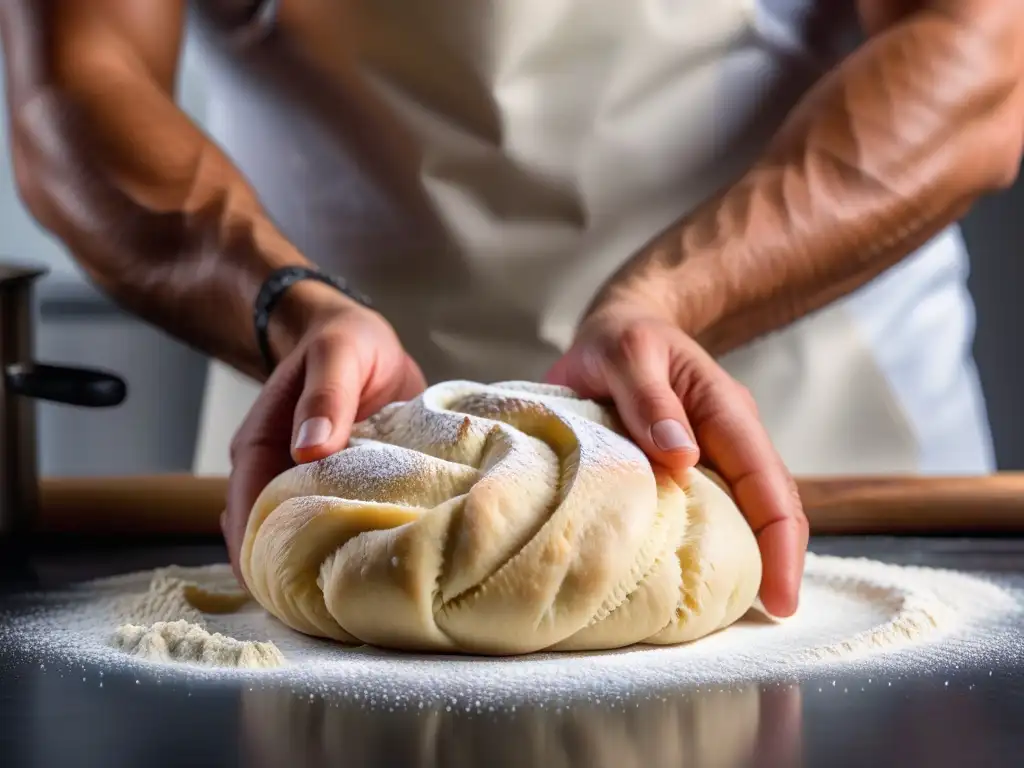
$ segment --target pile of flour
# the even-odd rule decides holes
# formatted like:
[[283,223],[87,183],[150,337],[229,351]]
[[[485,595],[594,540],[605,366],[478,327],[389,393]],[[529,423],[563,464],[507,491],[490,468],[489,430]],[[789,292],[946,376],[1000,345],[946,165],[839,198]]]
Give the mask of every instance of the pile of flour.
[[[153,571],[148,587],[144,592],[116,598],[113,605],[118,625],[111,638],[112,646],[136,657],[153,662],[198,664],[203,666],[233,668],[271,668],[281,666],[285,659],[273,642],[242,640],[217,632],[208,631],[205,617],[237,614],[251,601],[240,591],[230,569],[222,565],[188,571],[175,567]],[[131,574],[129,579],[143,574]]]
[[788,620],[774,620],[755,609],[734,626],[696,642],[674,647],[643,646],[602,653],[537,655],[507,659],[403,654],[363,646],[347,647],[292,632],[240,593],[228,565],[187,568],[172,567],[93,581],[44,600],[41,608],[0,617],[0,644],[13,645],[45,662],[49,657],[80,666],[131,667],[163,676],[256,678],[367,699],[409,700],[455,696],[489,700],[572,695],[595,690],[624,693],[685,685],[728,684],[786,678],[838,665],[871,667],[964,661],[994,640],[986,627],[1004,622],[1024,606],[1019,593],[983,578],[951,571],[890,565],[874,561],[808,554],[800,610]]

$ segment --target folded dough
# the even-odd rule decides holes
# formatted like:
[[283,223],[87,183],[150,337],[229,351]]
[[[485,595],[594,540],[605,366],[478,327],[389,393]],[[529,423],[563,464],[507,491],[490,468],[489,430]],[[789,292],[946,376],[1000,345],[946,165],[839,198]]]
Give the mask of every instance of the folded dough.
[[413,401],[393,404],[355,427],[349,447],[323,460],[289,469],[267,485],[251,512],[241,553],[241,569],[248,588],[260,604],[289,627],[310,635],[404,650],[504,655],[534,652],[609,649],[638,643],[673,644],[694,640],[733,623],[752,606],[760,586],[761,562],[754,534],[727,493],[707,474],[695,469],[678,478],[652,464],[625,435],[614,414],[564,388],[516,381],[489,385],[454,380],[431,387]]

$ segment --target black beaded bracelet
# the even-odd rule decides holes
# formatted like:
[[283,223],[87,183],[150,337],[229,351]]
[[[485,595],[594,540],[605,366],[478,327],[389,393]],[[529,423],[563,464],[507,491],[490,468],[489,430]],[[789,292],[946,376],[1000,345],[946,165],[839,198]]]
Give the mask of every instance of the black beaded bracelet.
[[286,291],[293,285],[302,280],[314,280],[330,286],[346,296],[368,308],[372,307],[369,298],[350,287],[344,279],[321,272],[313,268],[302,266],[290,266],[276,270],[267,277],[260,289],[254,304],[254,322],[257,345],[267,372],[272,373],[276,365],[269,343],[268,328],[272,311]]

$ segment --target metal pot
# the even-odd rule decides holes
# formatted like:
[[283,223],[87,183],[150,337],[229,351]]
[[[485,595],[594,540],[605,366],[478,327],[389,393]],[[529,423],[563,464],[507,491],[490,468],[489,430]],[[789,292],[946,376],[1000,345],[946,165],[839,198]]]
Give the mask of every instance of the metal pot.
[[34,361],[33,285],[47,270],[0,263],[0,539],[7,539],[30,532],[35,521],[38,504],[38,462],[36,438],[36,401],[41,400],[81,407],[112,407],[123,403],[127,392],[125,382],[117,376],[104,371],[41,364]]

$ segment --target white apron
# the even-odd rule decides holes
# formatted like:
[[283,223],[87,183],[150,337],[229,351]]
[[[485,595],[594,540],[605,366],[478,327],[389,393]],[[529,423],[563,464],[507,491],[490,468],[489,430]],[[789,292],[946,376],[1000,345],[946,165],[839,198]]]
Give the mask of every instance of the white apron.
[[[777,127],[787,108],[842,53],[838,36],[823,34],[811,0],[362,0],[288,0],[321,7],[312,42],[304,38],[300,47],[332,51],[328,77],[297,72],[283,45],[301,36],[268,13],[262,16],[273,35],[233,42],[206,34],[208,129],[250,179],[279,227],[309,258],[349,279],[373,298],[432,382],[457,377],[484,381],[540,378],[568,345],[585,304],[605,279],[649,238],[745,171]],[[778,450],[794,473],[985,472],[993,465],[987,421],[971,355],[973,308],[966,289],[967,257],[957,229],[951,228],[888,273],[846,299],[721,359],[725,368],[752,391]],[[228,444],[257,393],[256,384],[216,362],[210,370],[194,470],[203,475],[229,472]]]

